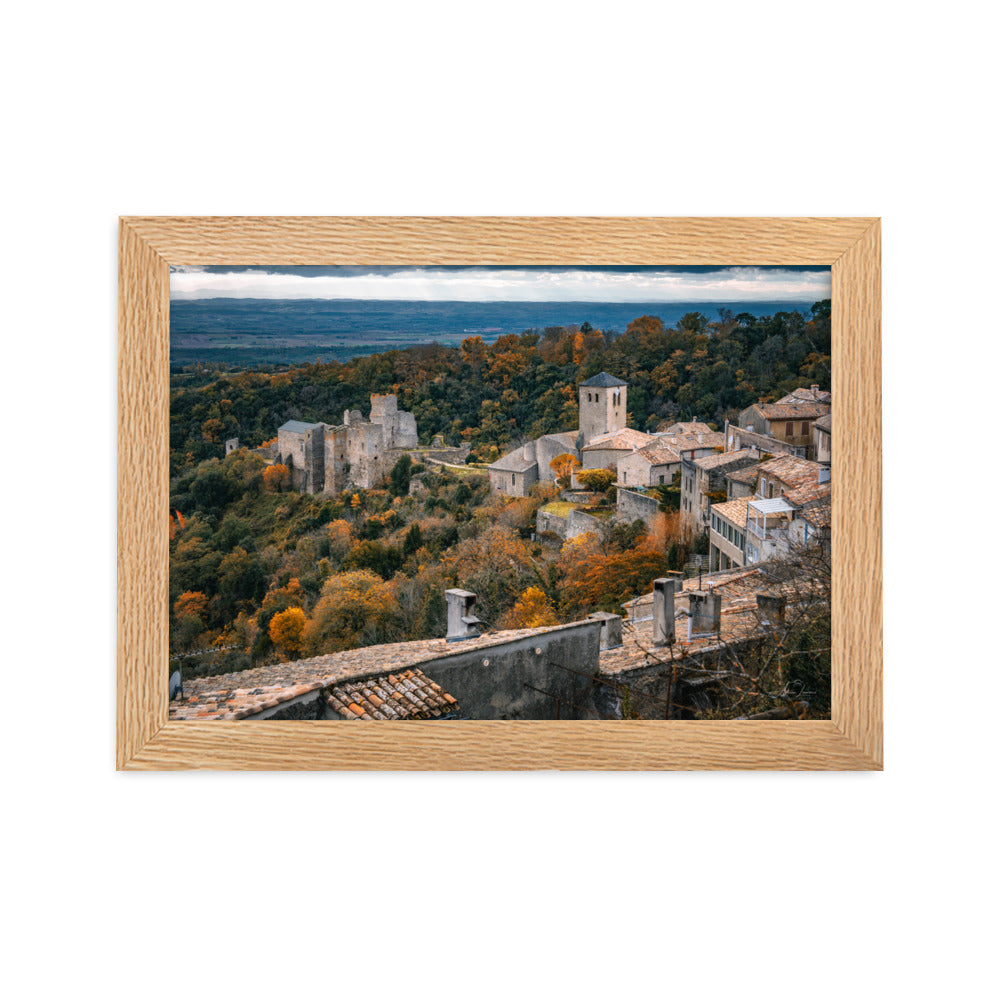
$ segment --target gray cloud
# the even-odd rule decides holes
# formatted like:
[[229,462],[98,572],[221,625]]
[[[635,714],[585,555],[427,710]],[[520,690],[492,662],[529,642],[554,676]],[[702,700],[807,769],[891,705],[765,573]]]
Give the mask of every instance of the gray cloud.
[[635,269],[502,268],[498,267],[377,269],[349,268],[317,268],[314,275],[304,268],[284,270],[248,269],[226,271],[218,268],[176,267],[171,270],[171,297],[175,299],[240,298],[309,299],[364,299],[438,301],[554,301],[651,302],[801,301],[830,298],[830,269],[800,269],[757,267],[737,267],[706,270],[685,268]]

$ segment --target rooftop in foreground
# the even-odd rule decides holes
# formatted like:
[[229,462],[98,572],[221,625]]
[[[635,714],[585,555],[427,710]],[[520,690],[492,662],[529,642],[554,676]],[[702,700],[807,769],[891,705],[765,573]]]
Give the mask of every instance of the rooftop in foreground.
[[440,638],[363,647],[300,660],[253,668],[235,673],[184,680],[184,697],[169,703],[169,718],[178,720],[243,719],[324,688],[402,672],[422,664],[536,635],[572,628],[576,623],[565,625],[499,631],[455,642]]

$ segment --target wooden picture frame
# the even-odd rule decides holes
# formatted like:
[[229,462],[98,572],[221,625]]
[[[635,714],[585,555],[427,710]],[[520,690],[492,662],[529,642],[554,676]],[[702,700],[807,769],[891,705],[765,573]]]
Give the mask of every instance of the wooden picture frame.
[[[120,219],[118,513],[117,768],[131,770],[196,768],[261,770],[310,769],[470,770],[475,769],[788,769],[877,770],[882,768],[882,663],[880,223],[872,218],[489,218],[129,217]],[[314,721],[168,722],[168,481],[170,265],[319,265],[396,264],[491,264],[824,265],[832,268],[833,389],[838,410],[833,432],[838,484],[833,509],[833,630],[832,717],[830,721],[554,721],[392,722],[343,726]]]

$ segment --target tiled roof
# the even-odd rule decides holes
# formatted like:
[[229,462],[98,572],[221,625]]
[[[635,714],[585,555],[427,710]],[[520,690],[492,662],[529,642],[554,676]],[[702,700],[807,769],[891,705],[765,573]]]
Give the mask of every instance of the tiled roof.
[[602,450],[624,450],[631,451],[645,446],[654,440],[654,436],[631,428],[625,428],[616,432],[595,437],[584,447],[583,451]]
[[744,497],[730,500],[710,506],[710,511],[725,518],[738,527],[745,528],[747,520],[747,509],[749,502],[754,498]]
[[801,517],[817,528],[830,528],[832,521],[832,504],[830,498],[797,512],[796,517]]
[[412,719],[438,719],[455,714],[458,710],[457,700],[417,668],[398,673],[335,685],[327,689],[324,696],[327,706],[345,719],[403,720]]
[[785,491],[785,498],[798,506],[808,505],[830,496],[831,492],[831,485],[829,481],[822,483],[812,481],[794,489]]
[[663,433],[670,434],[686,434],[709,433],[714,433],[708,424],[701,422],[677,422],[665,428]]
[[667,435],[667,438],[672,446],[679,452],[710,448],[721,448],[725,446],[725,435],[721,432]]
[[830,392],[811,387],[802,387],[792,391],[792,392],[776,401],[779,404],[802,402],[817,402],[830,403],[832,397]]
[[668,445],[661,443],[653,443],[640,449],[635,453],[646,459],[652,465],[660,465],[679,464],[681,461],[681,457],[678,452]]
[[788,489],[794,489],[818,482],[819,471],[823,467],[818,463],[795,456],[787,455],[768,460],[757,467],[760,474],[779,479]]
[[608,374],[607,372],[602,372],[581,383],[581,387],[612,387],[627,386],[628,383]]
[[740,451],[719,453],[705,456],[694,460],[694,465],[703,470],[715,469],[739,462],[753,461],[754,457],[748,448]]
[[825,403],[774,403],[754,404],[767,420],[790,420],[811,419],[822,416],[830,412],[830,405]]
[[818,428],[828,433],[832,433],[832,413],[823,416],[814,421],[813,426]]
[[510,472],[525,472],[538,465],[536,459],[528,459],[524,457],[521,448],[502,457],[487,467],[492,470]]
[[487,648],[516,640],[573,626],[565,625],[500,631],[452,643],[442,638],[364,647],[222,675],[184,680],[184,698],[169,702],[170,719],[242,719],[325,687],[384,674],[395,673],[447,657]]
[[761,464],[757,464],[725,473],[727,479],[737,482],[753,485],[761,468]]
[[723,596],[719,635],[688,639],[686,612],[690,593],[699,589],[698,577],[684,581],[683,590],[675,595],[676,641],[672,651],[668,647],[653,648],[652,593],[622,605],[629,618],[623,623],[622,646],[600,652],[600,673],[612,675],[672,659],[680,659],[716,646],[720,642],[731,642],[750,637],[761,629],[756,597],[757,592],[772,589],[759,568],[732,570],[703,576],[702,589],[710,587]]

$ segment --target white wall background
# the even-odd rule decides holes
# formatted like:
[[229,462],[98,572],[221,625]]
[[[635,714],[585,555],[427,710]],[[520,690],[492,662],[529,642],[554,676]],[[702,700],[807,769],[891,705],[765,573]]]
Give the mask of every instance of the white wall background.
[[[5,977],[14,996],[275,996],[307,991],[374,996],[936,997],[985,995],[996,928],[994,721],[997,703],[993,521],[968,516],[992,508],[991,450],[976,449],[996,398],[995,88],[986,4],[571,4],[100,4],[21,5],[5,13],[3,421],[10,441],[59,434],[71,442],[58,477],[25,461],[35,450],[8,449],[2,488],[4,536]],[[880,775],[392,775],[116,774],[113,769],[116,216],[183,214],[867,214],[884,216],[887,771]],[[953,499],[969,468],[971,508]]]

